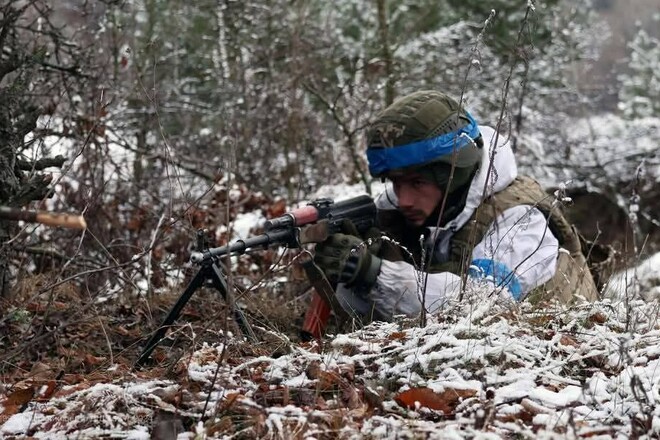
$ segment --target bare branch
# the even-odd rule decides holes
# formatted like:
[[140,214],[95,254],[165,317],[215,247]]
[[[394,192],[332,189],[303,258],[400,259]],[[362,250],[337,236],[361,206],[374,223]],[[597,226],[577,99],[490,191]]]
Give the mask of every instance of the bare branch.
[[63,156],[59,155],[53,158],[43,158],[32,162],[23,160],[17,160],[17,166],[20,170],[27,171],[31,171],[35,170],[40,171],[50,167],[54,167],[61,168],[66,160]]

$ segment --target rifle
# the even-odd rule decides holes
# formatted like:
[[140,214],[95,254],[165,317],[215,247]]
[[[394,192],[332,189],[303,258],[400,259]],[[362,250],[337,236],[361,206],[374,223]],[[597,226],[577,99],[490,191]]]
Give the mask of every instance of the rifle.
[[66,228],[79,229],[86,229],[86,223],[83,216],[79,215],[60,213],[54,213],[46,211],[39,211],[25,210],[4,206],[0,206],[0,219],[15,221],[24,221],[34,223],[39,223],[51,226],[58,226]]
[[[362,234],[376,223],[376,207],[370,196],[362,195],[347,200],[336,202],[328,198],[317,199],[302,207],[275,218],[266,221],[263,234],[220,247],[209,248],[204,230],[197,230],[197,250],[190,255],[190,261],[200,268],[160,325],[149,339],[135,364],[135,368],[140,368],[147,360],[179,316],[183,308],[197,289],[204,285],[210,285],[217,289],[225,301],[232,309],[233,317],[244,336],[252,341],[257,341],[243,313],[234,303],[230,295],[220,262],[221,256],[238,255],[279,245],[296,248],[309,243],[319,243],[326,240],[330,235],[341,231],[343,221],[348,218]],[[337,314],[344,313],[334,297],[334,289],[310,257],[307,255],[302,257],[303,261],[302,265],[316,290],[312,305],[305,318],[303,334],[319,337],[332,310]]]

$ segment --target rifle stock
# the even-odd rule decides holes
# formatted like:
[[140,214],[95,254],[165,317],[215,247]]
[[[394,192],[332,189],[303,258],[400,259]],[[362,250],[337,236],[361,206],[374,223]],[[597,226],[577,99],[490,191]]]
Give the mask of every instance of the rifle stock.
[[54,213],[46,211],[37,211],[25,210],[3,206],[0,206],[0,219],[15,221],[23,221],[33,223],[38,223],[52,226],[84,230],[87,226],[83,215],[60,213]]

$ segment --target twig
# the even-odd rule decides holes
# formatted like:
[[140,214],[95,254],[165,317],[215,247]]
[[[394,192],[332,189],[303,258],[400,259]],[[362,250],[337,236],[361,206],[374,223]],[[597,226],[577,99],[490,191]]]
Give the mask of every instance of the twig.
[[151,278],[151,267],[153,252],[160,227],[161,227],[165,217],[165,213],[162,213],[155,228],[154,228],[149,246],[147,247],[151,251],[148,253],[145,270],[147,281],[147,295],[152,291]]
[[[205,417],[206,411],[210,402],[211,396],[213,392],[213,389],[218,377],[219,373],[226,351],[227,343],[223,343],[221,352],[217,360],[217,365],[211,382],[207,396],[205,400],[205,403],[200,416],[200,421],[203,421]],[[225,322],[225,336],[227,329],[225,320]]]

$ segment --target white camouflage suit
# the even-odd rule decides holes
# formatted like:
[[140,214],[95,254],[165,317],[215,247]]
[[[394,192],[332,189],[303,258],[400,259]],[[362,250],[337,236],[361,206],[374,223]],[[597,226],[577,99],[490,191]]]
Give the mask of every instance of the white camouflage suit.
[[[509,274],[505,288],[499,292],[516,300],[522,300],[528,292],[550,280],[555,274],[560,249],[558,240],[549,229],[546,217],[535,206],[519,205],[504,211],[497,217],[480,242],[476,244],[472,252],[471,274],[492,282],[494,286],[502,281],[491,277],[493,265]],[[383,260],[375,285],[369,292],[356,293],[340,284],[337,290],[337,297],[344,308],[366,316],[371,315],[388,320],[395,315],[417,316],[421,311],[421,291],[420,282],[426,274],[420,273],[408,262]],[[471,182],[463,211],[441,228],[432,228],[425,242],[430,249],[435,238],[433,234],[439,234],[439,242],[448,244],[452,231],[459,231],[487,196],[501,191],[511,184],[517,176],[517,168],[514,155],[507,139],[490,127],[480,126],[484,142],[482,165]],[[432,313],[441,309],[447,301],[457,297],[461,288],[461,278],[453,272],[428,273],[425,295],[425,304],[428,312]],[[376,205],[379,210],[398,209],[397,198],[389,182],[385,191],[376,198]],[[494,159],[488,180],[489,162],[494,149]]]

